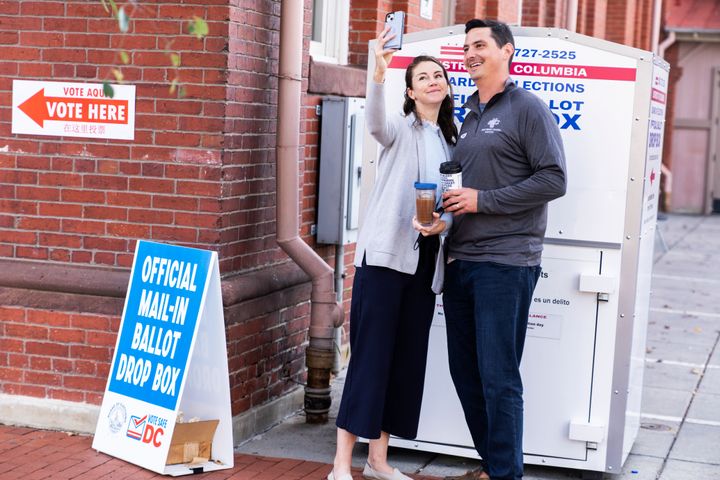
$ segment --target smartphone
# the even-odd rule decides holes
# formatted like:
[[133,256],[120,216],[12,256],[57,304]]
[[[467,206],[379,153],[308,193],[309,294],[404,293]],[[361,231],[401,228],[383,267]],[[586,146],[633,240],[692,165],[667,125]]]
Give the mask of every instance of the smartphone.
[[387,35],[396,35],[393,39],[389,40],[385,45],[385,49],[395,49],[400,50],[402,47],[403,36],[405,20],[405,12],[401,11],[388,13],[385,18],[385,25],[390,27],[390,30]]

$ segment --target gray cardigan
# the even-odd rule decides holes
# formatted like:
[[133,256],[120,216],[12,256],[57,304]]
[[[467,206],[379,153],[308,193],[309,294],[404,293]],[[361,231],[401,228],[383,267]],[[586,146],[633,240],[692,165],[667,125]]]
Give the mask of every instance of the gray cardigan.
[[[418,233],[412,226],[412,219],[416,212],[414,182],[426,180],[425,157],[421,127],[415,126],[415,115],[386,114],[384,92],[384,85],[370,82],[366,103],[366,124],[370,133],[381,145],[375,182],[366,207],[363,223],[358,236],[354,264],[360,267],[364,256],[368,265],[387,267],[403,273],[415,274],[420,252],[414,248]],[[450,150],[443,140],[446,160],[450,160]],[[449,227],[452,217],[446,213],[443,217]]]

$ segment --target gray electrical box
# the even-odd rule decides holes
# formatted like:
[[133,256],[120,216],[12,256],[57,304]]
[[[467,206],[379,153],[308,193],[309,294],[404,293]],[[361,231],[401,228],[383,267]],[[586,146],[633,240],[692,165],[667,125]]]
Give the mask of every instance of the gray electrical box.
[[344,97],[326,97],[322,100],[318,205],[317,228],[317,242],[327,244],[348,244],[356,242],[359,223],[360,185],[363,153],[364,117],[364,98]]

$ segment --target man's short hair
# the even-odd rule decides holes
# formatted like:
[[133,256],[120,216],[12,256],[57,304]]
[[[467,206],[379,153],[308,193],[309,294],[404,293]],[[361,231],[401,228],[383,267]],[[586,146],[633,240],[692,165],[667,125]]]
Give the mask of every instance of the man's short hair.
[[[491,36],[495,41],[498,47],[502,48],[505,44],[510,43],[515,48],[514,38],[509,26],[505,23],[493,20],[485,19],[472,19],[465,23],[465,31],[466,35],[470,30],[477,28],[490,28]],[[511,55],[508,64],[512,62],[514,55]]]

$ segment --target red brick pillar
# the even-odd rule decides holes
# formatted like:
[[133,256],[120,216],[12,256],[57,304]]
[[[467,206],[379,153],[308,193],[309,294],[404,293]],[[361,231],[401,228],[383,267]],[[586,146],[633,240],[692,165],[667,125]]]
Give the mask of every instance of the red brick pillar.
[[463,24],[469,20],[475,18],[485,18],[487,14],[484,1],[479,0],[457,0],[455,12],[456,23],[461,23]]
[[578,32],[590,36],[598,38],[605,38],[606,32],[606,18],[607,14],[608,0],[584,0],[579,4],[578,15]]
[[496,0],[492,2],[488,2],[488,10],[495,10],[494,18],[506,23],[516,25],[518,24],[520,6],[518,0],[506,0],[500,1]]
[[513,24],[517,23],[519,8],[519,0],[457,0],[455,14],[457,23],[464,23],[472,18],[493,19]]
[[593,24],[593,35],[599,38],[605,38],[607,29],[607,4],[608,0],[595,0],[595,6],[593,14],[594,15]]
[[[523,3],[523,26],[553,27],[559,27],[563,26],[565,0],[535,0],[529,2],[526,0]],[[529,20],[525,18],[529,15]],[[532,20],[537,17],[536,21]],[[536,14],[533,13],[537,10]]]
[[610,41],[630,46],[633,45],[634,27],[636,5],[636,1],[616,0],[607,0],[607,16],[606,33],[605,38]]
[[646,50],[651,50],[651,35],[653,11],[653,0],[638,0],[637,2],[635,27],[633,47],[640,48]]
[[542,27],[547,25],[545,23],[547,6],[547,0],[524,0],[522,7],[522,26],[532,26]]

